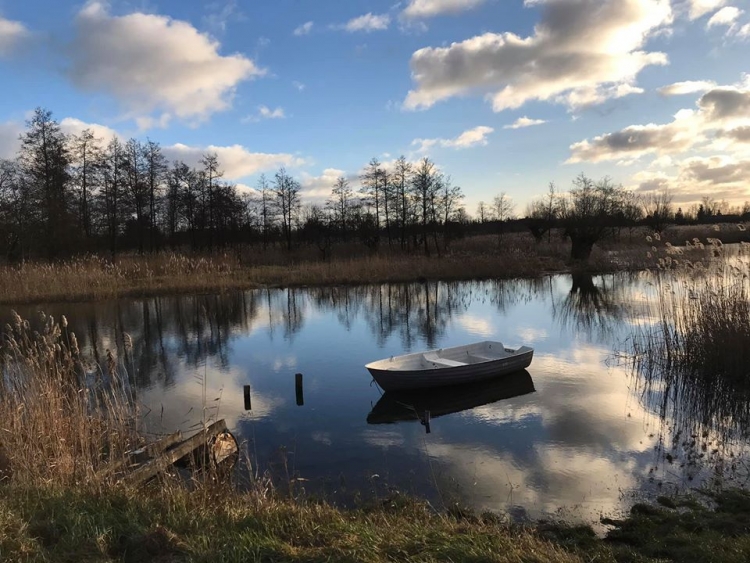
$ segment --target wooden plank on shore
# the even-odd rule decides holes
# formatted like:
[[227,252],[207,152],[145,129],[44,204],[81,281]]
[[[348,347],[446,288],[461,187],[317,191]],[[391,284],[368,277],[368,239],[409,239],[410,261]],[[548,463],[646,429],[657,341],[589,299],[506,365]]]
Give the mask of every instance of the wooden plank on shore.
[[158,440],[147,445],[137,450],[128,453],[125,458],[106,466],[98,472],[98,477],[105,477],[120,472],[125,469],[136,466],[148,459],[160,454],[165,450],[171,447],[182,439],[182,433],[178,430],[177,432],[164,436]]
[[127,484],[138,486],[146,482],[161,472],[165,470],[181,458],[191,453],[202,446],[206,446],[210,440],[223,432],[227,429],[226,423],[224,419],[214,423],[187,439],[162,453],[156,457],[137,468],[125,477],[124,480]]

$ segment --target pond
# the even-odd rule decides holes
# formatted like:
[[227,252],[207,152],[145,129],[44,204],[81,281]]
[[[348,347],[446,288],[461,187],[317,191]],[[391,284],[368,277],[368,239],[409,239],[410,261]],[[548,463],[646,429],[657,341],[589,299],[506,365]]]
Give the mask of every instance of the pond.
[[[625,511],[635,500],[705,483],[718,476],[735,480],[744,466],[744,439],[736,435],[720,445],[708,432],[691,434],[693,443],[682,447],[675,429],[698,428],[688,417],[694,410],[670,400],[657,382],[644,383],[617,352],[626,350],[635,327],[654,323],[654,273],[591,276],[564,275],[525,280],[257,290],[211,295],[158,297],[91,303],[70,303],[16,308],[22,316],[34,319],[40,309],[56,317],[65,314],[84,352],[103,365],[107,349],[115,351],[120,367],[132,376],[144,427],[153,432],[192,431],[207,419],[224,418],[246,449],[255,471],[270,475],[279,487],[319,494],[346,504],[394,489],[419,495],[440,506],[455,502],[481,510],[505,512],[517,519],[557,516],[590,522]],[[465,390],[426,393],[419,408],[431,410],[430,433],[411,407],[382,394],[364,367],[367,362],[408,352],[462,344],[487,339],[535,347],[534,360],[526,372]],[[243,387],[250,385],[250,405],[246,404]],[[302,389],[295,388],[296,373],[302,373]],[[132,349],[123,346],[126,333],[132,340]],[[665,410],[665,399],[677,403]]]

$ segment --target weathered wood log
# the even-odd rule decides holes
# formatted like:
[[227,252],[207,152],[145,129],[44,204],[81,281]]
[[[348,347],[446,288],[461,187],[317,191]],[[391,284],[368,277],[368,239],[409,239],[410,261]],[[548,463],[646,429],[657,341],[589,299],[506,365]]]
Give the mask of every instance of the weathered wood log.
[[178,460],[190,454],[201,447],[206,447],[211,439],[217,436],[227,430],[226,422],[222,419],[214,423],[187,439],[153,458],[125,476],[124,480],[127,484],[138,486],[148,481],[168,468]]
[[118,473],[140,464],[153,457],[158,455],[178,442],[182,439],[182,433],[178,430],[177,432],[164,436],[158,440],[131,452],[124,458],[114,463],[109,464],[97,472],[99,478]]
[[234,463],[236,463],[239,451],[239,447],[235,438],[232,433],[228,431],[224,431],[217,435],[211,446],[211,451],[212,461],[217,467],[231,458]]

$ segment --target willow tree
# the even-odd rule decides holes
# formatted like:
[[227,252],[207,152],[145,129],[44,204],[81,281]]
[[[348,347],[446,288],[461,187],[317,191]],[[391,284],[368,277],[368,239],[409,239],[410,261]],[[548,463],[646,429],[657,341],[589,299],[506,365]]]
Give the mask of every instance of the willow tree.
[[564,230],[564,235],[571,240],[571,259],[576,262],[586,262],[590,257],[594,245],[600,241],[612,235],[617,217],[621,214],[627,191],[621,185],[614,185],[608,176],[596,182],[581,173],[573,182],[574,186],[566,196],[560,199],[560,220]]

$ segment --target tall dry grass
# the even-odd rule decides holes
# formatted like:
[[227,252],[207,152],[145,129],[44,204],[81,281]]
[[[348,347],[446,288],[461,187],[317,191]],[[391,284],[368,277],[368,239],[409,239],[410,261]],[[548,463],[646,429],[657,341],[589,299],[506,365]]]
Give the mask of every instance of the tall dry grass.
[[69,331],[64,317],[58,322],[50,316],[42,316],[38,331],[29,322],[14,314],[13,323],[6,325],[0,349],[0,444],[5,462],[4,476],[19,485],[41,486],[46,484],[102,486],[109,480],[103,468],[125,459],[125,452],[133,449],[138,442],[135,425],[136,412],[125,377],[118,368],[116,358],[108,350],[107,369],[101,370],[98,366],[87,364],[80,354],[75,334]]
[[662,415],[690,422],[693,432],[716,431],[727,437],[745,432],[750,420],[750,267],[746,250],[750,245],[742,245],[739,251],[728,252],[719,238],[710,237],[703,242],[697,239],[689,246],[709,257],[701,261],[691,261],[668,244],[653,240],[657,268],[652,306],[653,324],[640,325],[633,339],[630,354],[635,372],[646,381],[648,390],[661,402],[659,406]]

